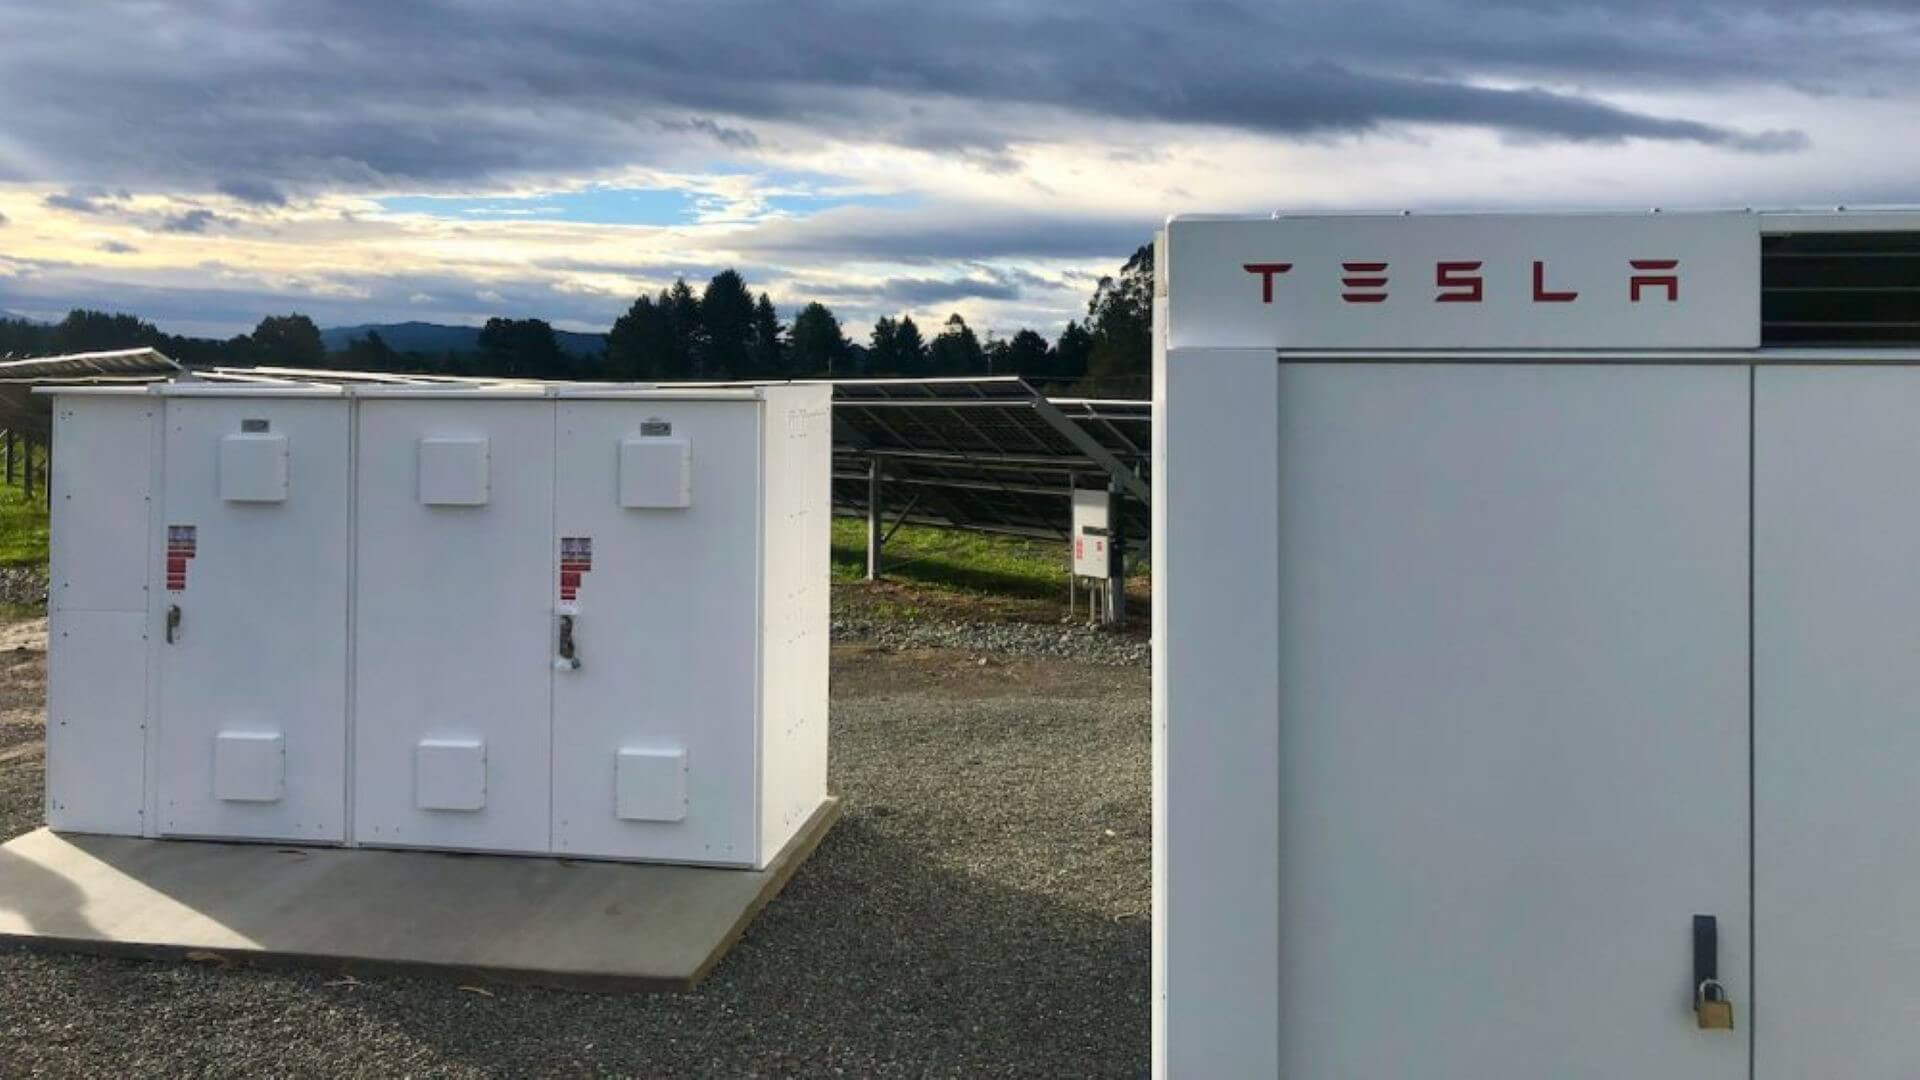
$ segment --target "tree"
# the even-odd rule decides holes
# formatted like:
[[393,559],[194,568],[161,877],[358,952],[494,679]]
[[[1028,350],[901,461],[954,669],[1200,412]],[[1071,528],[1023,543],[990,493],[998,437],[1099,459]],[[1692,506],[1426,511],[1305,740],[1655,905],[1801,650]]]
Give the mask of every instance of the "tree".
[[769,378],[782,377],[790,373],[786,360],[786,346],[782,339],[784,331],[776,310],[766,292],[761,292],[752,314],[749,348],[749,368],[747,373],[755,377]]
[[647,380],[659,378],[668,373],[672,347],[672,335],[666,312],[650,296],[640,295],[626,313],[617,319],[609,332],[606,353],[608,372],[612,378],[627,380]]
[[1053,354],[1045,338],[1033,330],[1022,328],[1008,341],[996,341],[990,353],[990,371],[994,374],[1012,374],[1024,377],[1045,378],[1052,375]]
[[307,367],[322,367],[325,361],[325,348],[318,328],[307,315],[295,313],[282,316],[267,316],[261,320],[251,336],[255,362],[276,366]]
[[787,354],[789,373],[796,377],[845,374],[850,352],[850,345],[837,319],[829,309],[820,303],[810,303],[796,316],[790,334]]
[[1112,389],[1125,385],[1144,389],[1151,370],[1152,334],[1152,302],[1154,287],[1154,250],[1151,243],[1139,247],[1124,265],[1118,277],[1102,277],[1089,304],[1088,321],[1094,339],[1087,367],[1087,382]]
[[1076,380],[1085,377],[1094,345],[1093,336],[1086,327],[1077,322],[1069,321],[1057,341],[1050,373],[1054,378]]
[[662,291],[656,303],[664,318],[666,350],[659,375],[668,379],[696,377],[704,337],[699,300],[685,280],[677,278],[672,287]]
[[903,315],[897,325],[894,340],[895,361],[892,373],[912,377],[923,377],[929,373],[929,352],[919,329],[909,315]]
[[514,378],[555,379],[571,376],[569,359],[560,349],[550,324],[540,319],[517,320],[496,317],[488,320],[477,339],[485,374]]
[[26,319],[8,317],[0,319],[0,359],[39,356],[52,351],[52,328]]
[[54,353],[70,353],[161,346],[166,338],[156,327],[131,315],[81,309],[74,309],[53,329],[48,344]]
[[365,336],[351,339],[344,350],[338,356],[342,367],[350,370],[367,371],[383,371],[398,370],[403,366],[398,355],[385,342],[377,331],[370,330]]
[[862,373],[870,375],[897,374],[900,368],[898,339],[899,335],[898,323],[891,317],[883,316],[876,320],[872,329]]
[[716,274],[709,282],[699,301],[699,319],[703,334],[697,371],[702,378],[731,379],[745,374],[751,366],[755,313],[754,301],[738,272],[729,269]]
[[986,357],[978,338],[959,313],[953,313],[947,320],[942,331],[935,339],[930,347],[929,370],[934,375],[972,375],[984,373],[986,366]]

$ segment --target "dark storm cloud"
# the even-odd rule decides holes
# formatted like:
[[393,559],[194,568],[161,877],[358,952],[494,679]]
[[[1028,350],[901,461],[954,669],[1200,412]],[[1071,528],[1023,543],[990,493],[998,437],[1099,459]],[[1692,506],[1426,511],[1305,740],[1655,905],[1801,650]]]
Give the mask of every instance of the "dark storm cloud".
[[273,184],[263,181],[245,178],[224,180],[216,185],[217,191],[243,202],[263,206],[283,206],[287,201],[285,194]]
[[795,285],[795,292],[828,300],[848,298],[912,308],[943,304],[966,299],[1017,300],[1023,295],[1018,285],[998,277],[968,277],[956,279],[909,277],[893,277],[877,285],[825,283]]
[[178,233],[203,233],[212,225],[225,221],[212,211],[202,208],[196,208],[168,216],[162,220],[159,226],[162,231]]
[[1733,129],[1715,118],[1640,111],[1601,100],[1607,91],[1697,90],[1724,83],[1822,86],[1853,93],[1913,83],[1917,18],[1905,3],[1703,3],[1409,0],[1354,4],[1056,0],[954,5],[826,0],[644,4],[478,0],[455,7],[384,3],[156,5],[130,1],[103,5],[12,4],[0,13],[0,100],[33,103],[0,119],[1,143],[21,150],[0,172],[143,187],[197,183],[265,204],[285,190],[406,182],[443,186],[514,174],[567,173],[638,162],[697,162],[766,143],[765,123],[790,123],[827,135],[963,150],[991,166],[1002,146],[1108,120],[1217,126],[1286,137],[1338,136],[1402,123],[1477,126],[1531,138],[1595,142],[1645,138],[1753,151],[1791,150],[1807,142],[1802,132]]
[[131,193],[125,190],[111,191],[97,187],[78,187],[46,196],[43,203],[48,207],[80,214],[106,214],[118,212],[122,205],[131,199]]

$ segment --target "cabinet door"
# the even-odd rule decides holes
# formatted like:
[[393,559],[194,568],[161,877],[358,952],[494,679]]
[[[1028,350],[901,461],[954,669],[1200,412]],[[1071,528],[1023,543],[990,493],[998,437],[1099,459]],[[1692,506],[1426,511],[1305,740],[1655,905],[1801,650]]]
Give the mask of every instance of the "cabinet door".
[[360,844],[542,853],[549,849],[549,766],[552,629],[553,404],[538,400],[471,401],[369,396],[360,405],[356,574],[355,840]]
[[164,418],[165,575],[149,633],[158,638],[159,714],[156,779],[159,831],[175,835],[342,842],[345,838],[348,432],[348,408],[343,401],[233,396],[168,398]]
[[1914,917],[1920,877],[1920,583],[1920,368],[1882,367],[1761,368],[1756,372],[1754,591],[1755,917],[1760,979],[1754,1029],[1756,1078],[1911,1077],[1920,1066],[1920,921]]
[[554,850],[558,853],[641,859],[746,864],[756,862],[756,783],[760,589],[760,404],[752,401],[682,402],[597,400],[560,402],[553,552],[561,573],[550,587],[572,626],[577,665],[555,669],[553,694]]
[[[1747,1077],[1749,1058],[1748,370],[1697,366],[1299,364],[1282,364],[1278,388],[1279,538],[1279,1074],[1293,1078]],[[1699,1031],[1692,1010],[1692,917],[1718,916],[1719,974],[1736,1006],[1738,1032]]]

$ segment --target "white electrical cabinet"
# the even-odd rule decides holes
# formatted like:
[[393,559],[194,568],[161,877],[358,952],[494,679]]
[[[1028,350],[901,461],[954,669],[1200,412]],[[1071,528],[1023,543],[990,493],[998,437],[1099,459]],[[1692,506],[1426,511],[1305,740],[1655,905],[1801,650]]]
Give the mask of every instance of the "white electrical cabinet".
[[1860,251],[1920,251],[1920,215],[1672,215],[1331,217],[1173,221],[1159,242],[1155,380],[1155,1072],[1164,1077],[1904,1077],[1919,1063],[1920,940],[1907,900],[1920,885],[1914,768],[1920,760],[1920,592],[1912,555],[1920,546],[1920,348],[1779,347],[1762,343],[1762,250],[1785,251],[1768,280],[1827,286],[1834,311],[1862,311]]
[[1077,576],[1105,580],[1112,576],[1111,529],[1112,493],[1102,489],[1073,489],[1071,499],[1072,573]]
[[80,831],[471,850],[761,867],[776,855],[826,799],[827,542],[831,451],[828,388],[802,385],[692,390],[598,387],[237,387],[184,383],[151,391],[63,392],[57,397],[48,810],[52,826]]

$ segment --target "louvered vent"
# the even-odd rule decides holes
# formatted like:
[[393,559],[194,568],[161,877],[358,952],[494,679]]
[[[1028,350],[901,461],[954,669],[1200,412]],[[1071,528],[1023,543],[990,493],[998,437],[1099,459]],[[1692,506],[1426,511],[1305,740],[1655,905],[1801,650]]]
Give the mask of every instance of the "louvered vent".
[[1849,232],[1766,235],[1761,238],[1762,344],[1776,346],[1920,346],[1920,232]]

